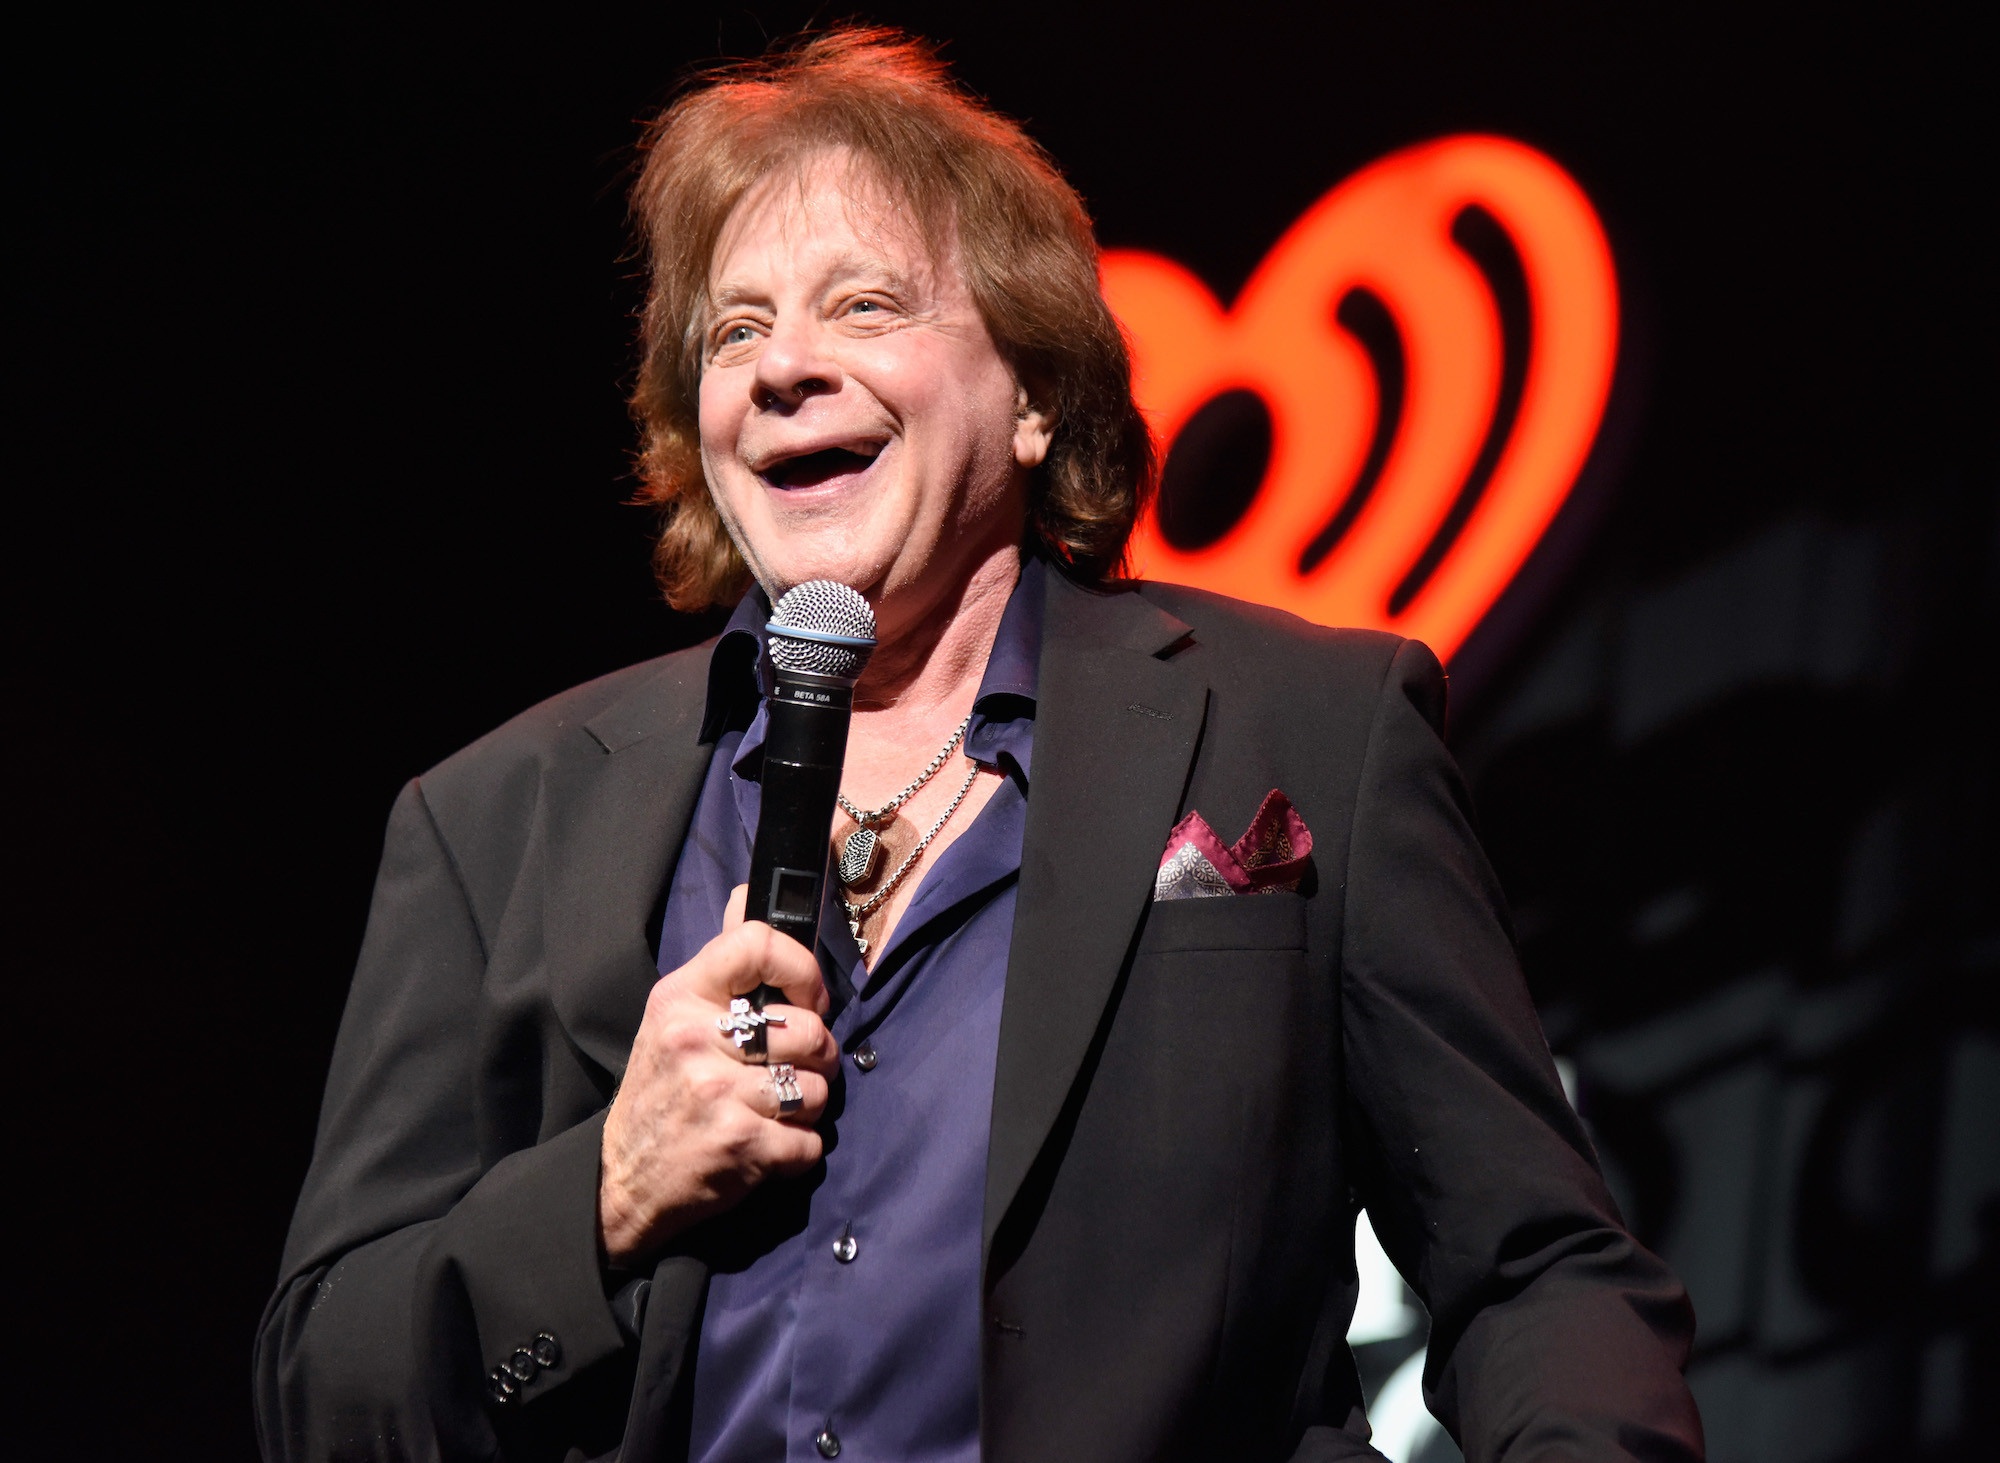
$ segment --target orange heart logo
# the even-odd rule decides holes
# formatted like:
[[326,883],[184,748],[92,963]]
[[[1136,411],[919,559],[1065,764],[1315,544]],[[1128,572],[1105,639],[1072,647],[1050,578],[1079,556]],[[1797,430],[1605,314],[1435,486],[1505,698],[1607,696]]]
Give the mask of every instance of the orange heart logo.
[[1575,485],[1603,417],[1618,349],[1618,290],[1608,241],[1583,190],[1547,156],[1503,137],[1459,136],[1403,150],[1373,164],[1325,194],[1277,242],[1228,311],[1192,272],[1156,254],[1108,250],[1102,263],[1104,294],[1132,339],[1136,393],[1163,453],[1162,493],[1132,540],[1136,572],[1282,608],[1321,623],[1388,629],[1422,639],[1448,660],[1519,569]]

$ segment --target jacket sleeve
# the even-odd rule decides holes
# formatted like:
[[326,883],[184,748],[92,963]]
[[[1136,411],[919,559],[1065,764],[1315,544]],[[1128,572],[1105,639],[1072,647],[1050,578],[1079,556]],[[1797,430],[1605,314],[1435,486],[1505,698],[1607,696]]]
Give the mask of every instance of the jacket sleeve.
[[[485,943],[418,782],[410,783],[392,813],[363,949],[337,1039],[312,1161],[288,1239],[279,1285],[261,1323],[253,1368],[258,1431],[266,1460],[458,1458],[540,1453],[535,1441],[575,1433],[585,1417],[622,1425],[624,1408],[604,1406],[626,1340],[606,1300],[598,1250],[596,1200],[602,1115],[513,1152],[494,1153],[493,1089],[483,1068],[499,1020],[485,991]],[[504,1403],[489,1396],[494,1369],[511,1361],[522,1374]]]
[[1357,795],[1348,868],[1342,979],[1351,1171],[1379,1238],[1433,1317],[1424,1398],[1473,1462],[1544,1460],[1699,1460],[1703,1448],[1700,1423],[1682,1375],[1694,1316],[1678,1279],[1627,1233],[1579,1120],[1566,1102],[1518,963],[1500,889],[1475,835],[1465,788],[1441,740],[1445,680],[1428,648],[1408,640],[1395,655],[1382,690]]

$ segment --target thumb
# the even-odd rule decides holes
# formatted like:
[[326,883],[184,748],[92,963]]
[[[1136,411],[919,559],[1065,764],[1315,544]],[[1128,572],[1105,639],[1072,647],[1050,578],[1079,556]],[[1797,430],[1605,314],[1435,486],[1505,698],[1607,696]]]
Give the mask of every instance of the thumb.
[[747,883],[735,886],[726,903],[723,917],[722,928],[725,933],[735,929],[744,922],[748,888]]

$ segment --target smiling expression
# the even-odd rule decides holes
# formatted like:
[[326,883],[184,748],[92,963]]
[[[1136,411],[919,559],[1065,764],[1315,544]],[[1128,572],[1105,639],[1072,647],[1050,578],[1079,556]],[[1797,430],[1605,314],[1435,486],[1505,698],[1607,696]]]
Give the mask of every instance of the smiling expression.
[[913,222],[866,170],[841,154],[826,154],[800,170],[775,173],[737,205],[719,239],[711,271],[699,403],[702,462],[716,506],[755,576],[773,597],[807,578],[830,578],[854,586],[874,601],[883,637],[952,601],[976,568],[1020,544],[1028,473],[1045,455],[1052,425],[1034,409],[992,340],[954,257],[934,259]]

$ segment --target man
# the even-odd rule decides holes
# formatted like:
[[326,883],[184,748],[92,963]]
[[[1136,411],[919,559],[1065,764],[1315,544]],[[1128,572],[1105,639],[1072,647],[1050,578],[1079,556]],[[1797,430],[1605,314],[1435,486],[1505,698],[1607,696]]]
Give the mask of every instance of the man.
[[[658,567],[677,605],[742,598],[722,638],[557,696],[413,782],[398,802],[308,1178],[257,1355],[259,1423],[268,1457],[980,1459],[1332,1458],[1373,1456],[1346,1345],[1357,1203],[1433,1313],[1428,1398],[1472,1458],[1693,1459],[1700,1429],[1679,1374],[1692,1322],[1679,1284],[1625,1233],[1551,1066],[1440,730],[1444,680],[1424,647],[1114,577],[1152,465],[1081,204],[1025,136],[957,91],[923,49],[892,34],[848,30],[719,78],[677,101],[654,128],[635,200],[653,268],[637,406],[650,489],[667,514]],[[762,769],[763,627],[773,597],[811,578],[853,585],[874,607],[881,643],[859,687],[834,839],[844,858],[812,952],[740,917]],[[769,984],[768,1068],[732,1039],[731,999]]]

